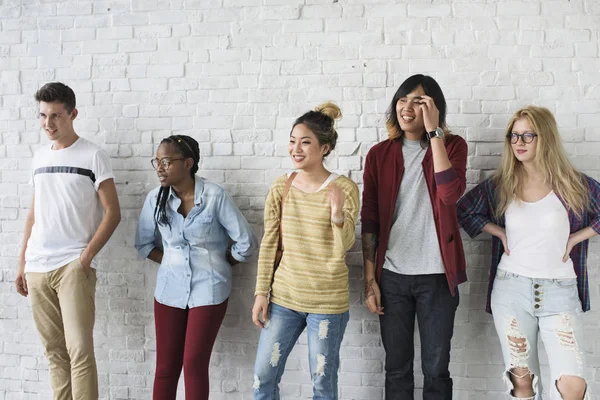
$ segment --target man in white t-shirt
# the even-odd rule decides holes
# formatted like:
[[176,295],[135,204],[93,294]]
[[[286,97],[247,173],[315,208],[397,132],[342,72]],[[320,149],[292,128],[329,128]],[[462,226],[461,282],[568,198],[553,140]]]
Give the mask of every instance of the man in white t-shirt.
[[39,104],[41,125],[52,144],[37,151],[32,162],[31,182],[34,187],[34,195],[25,226],[24,241],[15,283],[19,294],[30,297],[34,320],[48,359],[54,400],[98,400],[98,382],[93,340],[93,329],[95,321],[95,300],[96,276],[94,258],[110,238],[120,221],[120,210],[109,156],[104,150],[76,134],[72,123],[78,114],[74,91],[63,83],[56,82],[45,85],[34,95]]

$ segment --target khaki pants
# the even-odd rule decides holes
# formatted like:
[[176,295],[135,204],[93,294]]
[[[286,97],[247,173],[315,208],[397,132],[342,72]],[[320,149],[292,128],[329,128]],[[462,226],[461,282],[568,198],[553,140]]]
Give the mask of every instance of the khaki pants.
[[93,341],[93,329],[95,321],[95,303],[96,271],[91,267],[87,277],[79,258],[62,267],[47,273],[30,273],[26,275],[34,320],[49,363],[51,382],[54,394],[53,400],[98,400],[98,383]]

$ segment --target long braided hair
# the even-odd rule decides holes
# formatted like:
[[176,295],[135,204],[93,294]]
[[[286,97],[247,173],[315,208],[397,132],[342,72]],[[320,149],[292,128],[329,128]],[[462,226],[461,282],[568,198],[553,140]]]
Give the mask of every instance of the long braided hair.
[[[193,159],[193,165],[190,172],[193,179],[198,170],[198,166],[200,158],[200,152],[198,142],[190,136],[182,135],[172,135],[162,140],[160,144],[175,144],[183,157]],[[170,220],[166,214],[166,204],[171,190],[171,186],[165,187],[161,186],[158,193],[154,214],[157,224],[168,225],[171,229]]]

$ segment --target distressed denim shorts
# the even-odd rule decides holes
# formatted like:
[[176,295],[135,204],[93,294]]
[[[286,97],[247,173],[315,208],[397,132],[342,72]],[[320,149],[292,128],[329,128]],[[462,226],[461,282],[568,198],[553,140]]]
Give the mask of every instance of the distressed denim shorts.
[[[495,327],[500,340],[505,366],[503,377],[511,394],[513,387],[510,377],[512,368],[527,368],[533,376],[533,389],[536,395],[530,399],[542,400],[542,389],[538,351],[538,333],[544,344],[549,362],[552,386],[549,391],[550,399],[563,399],[555,386],[561,376],[575,376],[584,378],[584,357],[581,345],[583,338],[583,327],[581,322],[582,310],[577,288],[577,279],[535,279],[525,277],[498,269],[495,279],[491,299],[491,304]],[[584,399],[591,399],[589,388]]]

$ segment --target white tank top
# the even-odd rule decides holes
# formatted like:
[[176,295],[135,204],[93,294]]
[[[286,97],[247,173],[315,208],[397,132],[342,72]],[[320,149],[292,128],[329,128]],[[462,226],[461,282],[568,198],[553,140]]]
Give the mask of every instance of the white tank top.
[[514,200],[510,203],[505,214],[506,232],[510,256],[503,252],[498,268],[505,271],[532,278],[549,279],[564,279],[576,277],[571,258],[563,263],[563,258],[570,233],[570,225],[567,211],[562,203],[552,190],[547,196],[540,200],[532,203]]

